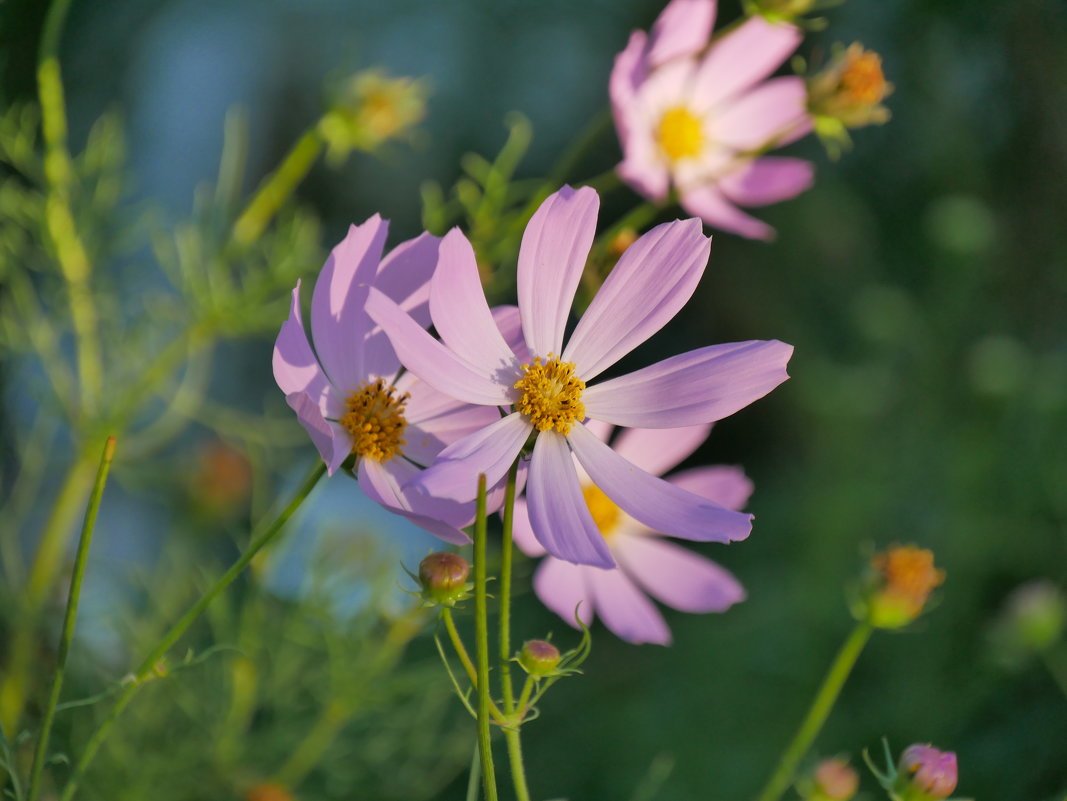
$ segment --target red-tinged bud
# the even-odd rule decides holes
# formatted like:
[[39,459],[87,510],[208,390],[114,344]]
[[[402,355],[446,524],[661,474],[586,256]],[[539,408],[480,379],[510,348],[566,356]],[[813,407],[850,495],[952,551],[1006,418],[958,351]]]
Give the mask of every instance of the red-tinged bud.
[[812,777],[812,790],[806,797],[806,801],[848,801],[856,794],[859,784],[859,776],[856,770],[849,765],[846,760],[834,757],[822,760],[817,766]]
[[941,751],[928,744],[914,744],[905,749],[900,759],[898,775],[895,788],[903,801],[938,801],[946,798],[955,790],[957,783],[957,761],[955,753]]
[[525,643],[520,652],[518,660],[521,666],[533,677],[540,678],[549,675],[555,671],[561,660],[561,654],[557,647],[544,640],[530,640]]
[[424,598],[431,603],[450,607],[469,596],[471,586],[466,582],[470,572],[470,567],[467,561],[457,554],[446,552],[436,552],[427,556],[420,562],[418,576]]

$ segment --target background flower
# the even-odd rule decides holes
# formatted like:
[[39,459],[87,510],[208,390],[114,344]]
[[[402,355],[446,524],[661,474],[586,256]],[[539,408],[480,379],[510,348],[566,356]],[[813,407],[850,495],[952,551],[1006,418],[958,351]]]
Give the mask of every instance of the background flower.
[[[645,593],[678,610],[695,613],[721,612],[745,598],[743,587],[729,572],[704,557],[665,541],[659,534],[628,515],[598,490],[576,461],[582,493],[596,523],[619,567],[611,570],[572,564],[547,555],[533,578],[534,589],[542,602],[573,627],[576,614],[589,626],[597,613],[612,632],[628,642],[669,645],[672,637],[665,620]],[[618,454],[649,474],[659,476],[675,467],[694,452],[706,438],[711,426],[707,424],[677,429],[625,429],[611,446]],[[688,469],[668,477],[666,481],[734,510],[743,508],[753,487],[740,468],[718,466]],[[513,531],[515,541],[529,557],[546,555],[533,532],[524,498],[516,501]],[[614,427],[591,420],[586,426],[601,440],[607,443]]]

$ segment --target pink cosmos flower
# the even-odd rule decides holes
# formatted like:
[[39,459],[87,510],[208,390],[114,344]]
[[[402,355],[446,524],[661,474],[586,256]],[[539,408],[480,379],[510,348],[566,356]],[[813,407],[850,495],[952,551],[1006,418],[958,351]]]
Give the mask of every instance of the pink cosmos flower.
[[709,258],[710,244],[698,220],[676,221],[653,228],[626,250],[564,345],[565,324],[595,233],[600,198],[591,188],[564,188],[547,199],[529,221],[520,247],[517,280],[520,326],[531,360],[517,356],[498,328],[481,288],[473,248],[458,228],[448,233],[441,243],[438,267],[431,282],[430,311],[440,342],[383,292],[371,289],[366,310],[388,335],[403,364],[419,378],[458,400],[500,410],[496,422],[447,446],[413,484],[429,494],[463,501],[473,497],[479,473],[493,486],[528,447],[527,506],[534,534],[550,554],[568,561],[611,568],[615,562],[585,503],[571,453],[575,455],[593,483],[630,516],[657,532],[692,540],[727,542],[748,536],[752,518],[646,473],[610,448],[584,425],[586,418],[629,427],[676,428],[714,421],[737,411],[783,382],[792,347],[777,341],[751,341],[700,348],[623,376],[586,385],[665,325],[692,295]]
[[657,202],[665,201],[673,184],[683,208],[713,226],[751,238],[769,239],[775,235],[771,227],[741,211],[738,206],[762,206],[791,198],[811,186],[813,174],[812,164],[801,159],[763,156],[762,152],[795,140],[812,129],[805,85],[801,77],[768,78],[796,48],[803,37],[795,26],[754,16],[708,45],[716,14],[716,0],[671,0],[648,33],[636,31],[616,59],[609,86],[616,126],[624,154],[617,173],[641,194]]
[[[658,534],[625,513],[592,484],[579,465],[581,491],[593,518],[619,566],[611,570],[573,564],[548,556],[539,566],[532,584],[541,601],[570,625],[575,625],[575,608],[587,626],[598,613],[607,627],[622,639],[632,643],[670,644],[671,634],[665,620],[645,593],[678,610],[695,613],[721,612],[745,598],[744,589],[731,574],[710,560],[663,540]],[[661,475],[692,454],[707,436],[711,426],[707,424],[675,429],[624,429],[612,446],[616,453],[651,475]],[[752,491],[751,483],[739,468],[721,466],[688,469],[666,479],[669,483],[735,510],[743,507]],[[524,499],[516,502],[513,530],[515,542],[531,557],[546,554],[533,533]],[[606,443],[614,427],[590,420],[586,427]]]
[[314,352],[305,331],[300,308],[300,282],[293,291],[290,315],[279,331],[273,354],[274,377],[332,474],[351,456],[356,456],[359,484],[366,495],[445,540],[459,544],[470,540],[460,529],[473,520],[473,506],[403,489],[424,465],[429,465],[446,445],[498,418],[491,409],[464,404],[442,394],[410,374],[400,375],[400,363],[387,337],[364,312],[369,284],[375,285],[422,325],[429,325],[429,282],[437,261],[439,239],[427,233],[401,244],[382,258],[389,223],[376,215],[360,226],[351,226],[345,239],[333,249],[315,284],[311,310],[311,330]]

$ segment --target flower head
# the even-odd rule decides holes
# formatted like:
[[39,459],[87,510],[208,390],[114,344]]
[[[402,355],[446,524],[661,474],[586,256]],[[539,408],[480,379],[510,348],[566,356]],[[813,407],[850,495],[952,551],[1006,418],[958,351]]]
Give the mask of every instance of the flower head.
[[465,501],[474,496],[479,473],[492,485],[500,480],[529,445],[527,506],[534,535],[551,554],[570,562],[611,567],[615,560],[586,503],[572,453],[598,489],[624,512],[657,532],[694,540],[727,542],[748,536],[752,518],[642,471],[610,448],[585,425],[587,419],[640,428],[677,428],[711,422],[737,411],[783,382],[792,347],[776,341],[754,341],[705,347],[611,380],[594,381],[608,368],[665,325],[691,296],[708,260],[710,244],[697,220],[677,221],[654,228],[628,247],[567,340],[564,335],[570,308],[594,236],[599,200],[594,190],[564,188],[547,199],[529,221],[520,249],[517,278],[518,308],[510,329],[522,336],[510,345],[485,301],[472,246],[457,228],[444,237],[430,295],[431,318],[442,341],[433,338],[384,292],[371,289],[366,310],[389,337],[406,368],[420,379],[458,400],[486,406],[503,415],[493,423],[451,444],[413,484],[431,495]]
[[881,628],[899,628],[913,621],[921,614],[932,591],[944,581],[945,573],[934,566],[934,556],[931,551],[913,546],[894,546],[874,556],[871,563],[873,570],[866,595],[864,615],[871,625]]
[[422,589],[422,595],[425,600],[433,604],[452,607],[456,602],[467,599],[472,586],[467,580],[470,573],[470,565],[464,558],[457,554],[449,552],[434,552],[422,559],[419,566],[418,579]]
[[469,541],[459,529],[473,518],[472,507],[402,489],[424,466],[430,464],[443,447],[494,418],[492,411],[457,402],[410,375],[400,375],[400,363],[387,337],[378,329],[363,309],[370,285],[375,285],[425,326],[429,323],[428,298],[429,282],[436,264],[439,240],[427,234],[401,244],[383,257],[388,224],[376,215],[360,226],[351,226],[347,237],[333,250],[317,279],[311,305],[311,329],[314,351],[303,326],[299,282],[293,292],[289,319],[282,325],[274,347],[273,366],[276,381],[332,473],[353,457],[363,492],[387,508],[399,512],[427,530],[453,543]]
[[709,44],[716,11],[715,0],[671,0],[649,32],[634,31],[625,50],[617,56],[610,82],[611,101],[623,155],[618,174],[640,193],[657,202],[665,201],[673,185],[683,208],[713,226],[749,237],[767,239],[774,235],[772,228],[741,211],[737,206],[761,206],[792,198],[812,185],[812,166],[801,159],[763,156],[764,151],[792,142],[812,129],[803,80],[797,77],[768,78],[798,46],[802,36],[796,26],[755,16]]
[[855,796],[859,786],[859,776],[856,770],[843,758],[834,757],[821,760],[816,767],[802,794],[806,801],[847,801]]
[[[658,533],[631,517],[590,481],[580,464],[576,462],[583,498],[596,525],[619,567],[610,570],[584,565],[575,565],[547,555],[534,576],[535,591],[544,604],[572,626],[576,626],[575,609],[588,626],[597,614],[614,634],[631,643],[670,644],[670,629],[648,595],[672,607],[689,612],[721,612],[745,598],[744,589],[731,574],[713,562],[663,539]],[[692,454],[708,435],[710,424],[674,429],[626,429],[611,444],[616,453],[651,475],[662,475]],[[742,509],[753,487],[740,469],[720,466],[686,470],[666,478],[670,484],[716,502],[729,509]],[[526,503],[521,499],[516,503],[513,532],[517,544],[531,557],[546,554],[533,533]],[[590,420],[586,428],[607,443],[614,427]]]
[[833,156],[851,144],[847,129],[885,123],[890,117],[890,112],[881,102],[893,91],[893,87],[885,78],[880,54],[866,49],[857,42],[846,48],[838,46],[834,56],[824,68],[808,78],[809,107],[814,119],[814,128]]

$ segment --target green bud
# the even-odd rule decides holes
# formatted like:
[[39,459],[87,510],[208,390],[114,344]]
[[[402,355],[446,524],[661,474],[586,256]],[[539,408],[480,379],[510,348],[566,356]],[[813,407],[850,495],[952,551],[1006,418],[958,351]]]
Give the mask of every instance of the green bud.
[[430,603],[452,607],[457,602],[468,597],[472,585],[467,583],[470,567],[467,561],[457,554],[446,552],[434,552],[420,561],[418,579],[422,589],[422,596]]
[[552,674],[558,666],[561,660],[560,650],[546,640],[531,640],[524,643],[518,658],[519,663],[527,673],[536,678],[541,678]]

